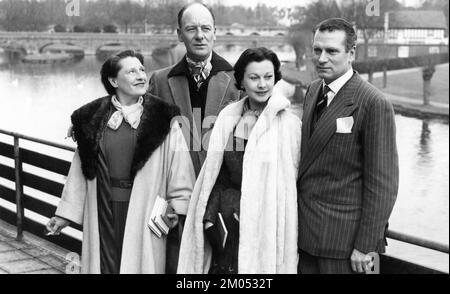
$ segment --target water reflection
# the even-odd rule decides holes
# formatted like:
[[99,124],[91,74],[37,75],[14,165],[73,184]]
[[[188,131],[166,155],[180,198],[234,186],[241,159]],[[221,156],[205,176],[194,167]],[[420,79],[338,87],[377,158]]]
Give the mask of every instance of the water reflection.
[[418,149],[418,165],[433,165],[431,156],[430,155],[431,141],[430,143],[431,131],[429,126],[430,122],[429,119],[423,119]]

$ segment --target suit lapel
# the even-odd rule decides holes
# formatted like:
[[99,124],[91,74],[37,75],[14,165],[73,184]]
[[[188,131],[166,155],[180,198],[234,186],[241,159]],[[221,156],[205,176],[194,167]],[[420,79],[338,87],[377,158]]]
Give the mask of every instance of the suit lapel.
[[189,93],[189,87],[188,82],[186,77],[181,75],[171,76],[168,81],[172,96],[176,105],[180,108],[181,115],[187,117],[192,122],[192,108]]
[[219,112],[219,108],[222,104],[226,91],[231,79],[228,75],[223,72],[218,72],[216,75],[212,76],[208,85],[207,97],[205,111],[205,117],[212,116],[217,116]]
[[[181,115],[189,120],[190,137],[193,143],[192,147],[196,150],[199,145],[201,148],[201,139],[197,127],[201,127],[201,121],[199,126],[197,122],[193,122],[193,112],[191,104],[189,87],[187,79],[184,75],[176,75],[178,76],[173,76],[168,79],[169,86],[175,103],[180,109]],[[192,142],[187,140],[190,138],[186,138],[187,142]],[[196,119],[199,120],[199,118]]]
[[302,135],[301,150],[302,150],[301,154],[302,160],[306,152],[310,138],[310,132],[313,114],[314,109],[318,98],[318,94],[322,81],[319,81],[311,84],[305,97],[305,102],[302,123]]
[[[318,122],[314,132],[311,137],[307,139],[306,145],[304,151],[302,149],[302,160],[299,171],[299,179],[307,169],[317,158],[320,155],[324,148],[336,131],[336,118],[351,116],[357,107],[354,103],[354,95],[361,81],[358,75],[354,74],[347,84],[338,92]],[[309,134],[309,127],[312,115],[309,113],[310,116],[307,125],[308,130],[304,130]],[[314,100],[317,100],[317,96]],[[313,110],[315,108],[311,106]]]

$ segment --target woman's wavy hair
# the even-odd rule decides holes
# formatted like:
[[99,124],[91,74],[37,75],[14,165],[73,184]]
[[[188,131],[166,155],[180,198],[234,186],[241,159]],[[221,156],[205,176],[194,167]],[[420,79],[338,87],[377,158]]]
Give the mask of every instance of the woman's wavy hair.
[[109,57],[103,64],[100,72],[101,76],[101,81],[105,89],[110,96],[116,94],[116,89],[110,84],[109,78],[116,78],[119,71],[120,71],[121,67],[119,62],[123,59],[129,57],[135,57],[140,61],[143,66],[144,62],[144,58],[142,54],[133,50],[125,50],[120,52]]
[[243,90],[242,83],[246,68],[249,63],[254,62],[260,62],[266,60],[271,61],[274,67],[275,83],[282,79],[282,75],[280,69],[281,64],[277,56],[273,51],[268,49],[264,47],[257,48],[250,48],[245,50],[241,55],[237,61],[234,66],[234,75],[236,82],[236,87],[241,90]]

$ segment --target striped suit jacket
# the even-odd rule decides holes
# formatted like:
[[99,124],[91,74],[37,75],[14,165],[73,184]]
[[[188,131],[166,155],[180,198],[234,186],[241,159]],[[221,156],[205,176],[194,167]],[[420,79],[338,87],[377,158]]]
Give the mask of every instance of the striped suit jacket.
[[[298,192],[299,232],[299,250],[303,250],[313,255],[328,258],[349,258],[354,248],[364,253],[376,251],[384,252],[384,232],[397,196],[399,176],[395,121],[393,107],[380,91],[354,73],[352,77],[336,95],[319,120],[312,135],[310,129],[313,114],[322,80],[313,81],[307,91],[305,98],[302,131],[301,159],[297,184]],[[350,133],[337,133],[336,119],[351,116],[354,122]]]

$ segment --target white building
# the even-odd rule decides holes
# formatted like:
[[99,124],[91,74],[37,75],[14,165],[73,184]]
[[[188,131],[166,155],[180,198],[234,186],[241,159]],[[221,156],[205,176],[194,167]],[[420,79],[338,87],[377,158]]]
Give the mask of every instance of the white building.
[[[370,38],[368,52],[368,57],[373,58],[386,58],[405,57],[448,52],[448,29],[445,14],[441,11],[431,11],[409,10],[407,11],[399,11],[386,13],[384,17],[373,29],[378,31]],[[358,29],[358,42],[360,46],[364,43],[363,32]],[[358,56],[361,57],[361,52]]]

